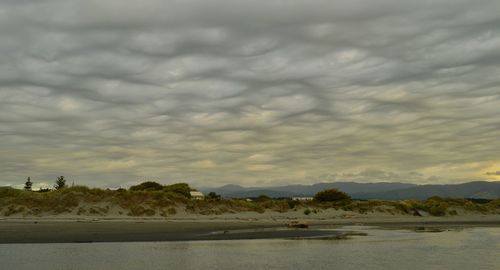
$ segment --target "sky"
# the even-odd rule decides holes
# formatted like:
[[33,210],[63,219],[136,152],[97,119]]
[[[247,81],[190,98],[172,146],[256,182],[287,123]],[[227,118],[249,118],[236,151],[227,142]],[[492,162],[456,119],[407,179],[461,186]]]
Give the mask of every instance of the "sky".
[[85,0],[2,0],[0,6],[0,185],[22,186],[29,175],[36,185],[52,185],[58,175],[65,175],[69,183],[103,187],[124,187],[144,181],[165,183],[186,182],[199,187],[232,184],[259,186],[341,181],[372,182],[404,182],[421,184],[458,183],[476,180],[500,181],[500,0],[438,0],[428,1],[384,0],[255,0],[251,1],[195,0]]

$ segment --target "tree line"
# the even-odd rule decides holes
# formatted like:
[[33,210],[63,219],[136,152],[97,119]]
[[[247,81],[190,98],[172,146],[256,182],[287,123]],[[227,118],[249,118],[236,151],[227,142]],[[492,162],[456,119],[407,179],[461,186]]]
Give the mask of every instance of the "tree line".
[[[64,176],[60,176],[58,177],[57,177],[56,181],[53,187],[54,187],[54,189],[58,190],[62,189],[66,187],[66,180]],[[24,190],[31,191],[32,191],[33,182],[31,179],[31,177],[28,177],[26,183],[25,181]],[[48,188],[44,189],[41,188],[39,191],[46,191],[50,190]]]
[[[184,183],[179,183],[171,185],[165,186],[155,182],[147,181],[130,187],[130,191],[168,191],[181,194],[191,198],[190,191],[194,190],[188,184]],[[325,202],[329,202],[350,201],[351,197],[346,193],[336,189],[326,189],[319,192],[314,196],[314,201]],[[58,176],[54,185],[54,189],[58,190],[62,189],[66,187],[66,180],[64,176]],[[206,199],[212,201],[219,201],[222,199],[221,195],[215,193],[215,192],[211,192],[207,195]],[[25,190],[30,191],[32,190],[33,182],[31,181],[31,177],[28,177],[24,187]],[[261,196],[256,200],[266,200],[266,198],[272,199],[266,196]],[[45,191],[49,191],[49,189],[40,189],[41,192]]]

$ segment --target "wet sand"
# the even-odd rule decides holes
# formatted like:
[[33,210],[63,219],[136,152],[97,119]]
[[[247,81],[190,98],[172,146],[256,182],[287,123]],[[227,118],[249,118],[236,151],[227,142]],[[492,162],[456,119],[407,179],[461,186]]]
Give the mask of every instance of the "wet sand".
[[72,243],[101,242],[124,242],[147,241],[178,241],[211,240],[254,239],[285,238],[331,236],[336,233],[327,231],[314,229],[288,229],[282,224],[227,222],[211,222],[207,223],[193,222],[95,222],[88,223],[72,222],[1,222],[0,227],[0,243]]
[[393,229],[442,228],[456,228],[481,226],[500,227],[500,222],[498,218],[480,220],[458,219],[429,219],[359,220],[328,220],[307,222],[312,226],[308,229],[286,229],[286,222],[266,221],[158,221],[140,221],[134,220],[112,221],[86,221],[22,220],[0,220],[0,244],[11,243],[75,243],[108,242],[164,241],[224,240],[245,239],[292,238],[317,237],[339,237],[343,233],[334,230],[347,225],[362,225],[375,226]]

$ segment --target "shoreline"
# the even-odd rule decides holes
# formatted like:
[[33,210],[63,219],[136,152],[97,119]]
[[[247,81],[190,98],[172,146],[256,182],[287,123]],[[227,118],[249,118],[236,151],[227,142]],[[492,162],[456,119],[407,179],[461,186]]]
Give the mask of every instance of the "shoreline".
[[244,219],[220,219],[201,217],[189,219],[149,219],[145,218],[121,219],[106,218],[94,219],[12,218],[0,220],[0,244],[27,243],[82,243],[105,242],[183,241],[216,240],[255,239],[285,239],[319,237],[340,237],[344,236],[340,229],[346,226],[371,226],[386,229],[402,229],[411,230],[433,228],[445,229],[477,227],[500,227],[500,215],[488,215],[490,216],[458,217],[366,217],[335,219],[300,219],[310,225],[310,229],[287,229],[286,224],[292,219],[256,219],[252,220]]

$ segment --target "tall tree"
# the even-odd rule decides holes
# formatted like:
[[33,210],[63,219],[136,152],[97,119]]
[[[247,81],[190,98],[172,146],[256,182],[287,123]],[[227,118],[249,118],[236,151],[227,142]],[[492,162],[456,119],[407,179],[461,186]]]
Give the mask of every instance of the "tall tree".
[[28,191],[31,191],[32,190],[32,186],[33,182],[32,184],[30,177],[28,177],[26,182],[25,183],[24,189]]
[[66,178],[65,180],[64,176],[61,176],[57,178],[56,183],[54,186],[55,189],[58,190],[62,189],[66,187]]

